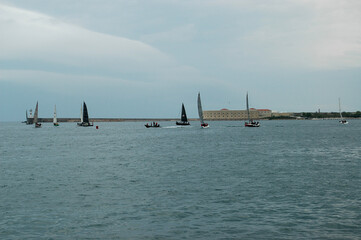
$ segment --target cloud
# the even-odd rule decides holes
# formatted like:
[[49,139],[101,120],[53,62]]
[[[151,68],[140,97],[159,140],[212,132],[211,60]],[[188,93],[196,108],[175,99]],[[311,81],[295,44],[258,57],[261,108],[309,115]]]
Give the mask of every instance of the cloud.
[[142,42],[95,32],[74,25],[68,24],[46,15],[0,4],[0,30],[2,33],[0,40],[0,61],[17,61],[17,64],[21,63],[32,64],[37,63],[38,69],[43,64],[48,65],[55,65],[64,69],[71,68],[80,68],[107,70],[114,71],[118,73],[127,73],[135,70],[139,72],[148,72],[170,65],[173,61],[170,57],[156,49]]
[[233,12],[238,11],[240,15],[250,12],[258,18],[257,23],[251,28],[247,29],[246,24],[239,24],[241,20],[236,20],[234,26],[241,25],[244,29],[235,28],[234,32],[238,32],[238,36],[232,39],[215,51],[216,55],[228,63],[231,68],[238,68],[243,65],[245,68],[256,67],[305,69],[324,70],[355,68],[361,67],[361,2],[354,0],[347,1],[331,0],[301,0],[283,1],[277,0],[253,1],[213,0],[209,4],[228,9]]
[[143,41],[152,43],[153,42],[168,42],[179,43],[188,42],[192,40],[196,34],[197,31],[194,24],[188,24],[186,25],[180,26],[167,31],[143,35],[141,38]]

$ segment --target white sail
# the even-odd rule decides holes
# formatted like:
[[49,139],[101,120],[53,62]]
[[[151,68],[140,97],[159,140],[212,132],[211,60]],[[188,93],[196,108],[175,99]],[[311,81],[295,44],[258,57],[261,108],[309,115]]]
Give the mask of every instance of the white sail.
[[340,97],[339,100],[339,110],[340,118],[339,122],[343,124],[348,124],[348,121],[347,120],[343,118],[341,108]]
[[252,121],[250,119],[249,105],[248,100],[248,91],[246,97],[247,112],[248,118],[248,122]]
[[83,120],[83,114],[82,103],[81,106],[80,117],[80,121],[82,124]]
[[200,93],[198,93],[198,111],[199,117],[201,124],[204,124],[204,120],[202,108],[201,102]]
[[38,121],[38,102],[37,102],[34,115],[34,121],[32,122],[37,123]]
[[343,120],[341,109],[340,98],[339,99],[339,112],[341,120]]
[[56,124],[57,122],[56,108],[56,106],[55,104],[54,111],[53,123]]

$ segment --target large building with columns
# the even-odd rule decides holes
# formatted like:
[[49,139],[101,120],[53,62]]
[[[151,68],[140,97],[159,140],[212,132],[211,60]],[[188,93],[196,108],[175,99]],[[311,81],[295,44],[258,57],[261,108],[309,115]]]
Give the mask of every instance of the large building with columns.
[[[211,110],[203,111],[204,119],[207,120],[239,120],[248,119],[247,110],[230,110],[223,108],[225,109],[217,110]],[[272,111],[268,109],[257,109],[251,108],[250,111],[250,118],[252,119],[256,119],[267,118],[272,116]]]

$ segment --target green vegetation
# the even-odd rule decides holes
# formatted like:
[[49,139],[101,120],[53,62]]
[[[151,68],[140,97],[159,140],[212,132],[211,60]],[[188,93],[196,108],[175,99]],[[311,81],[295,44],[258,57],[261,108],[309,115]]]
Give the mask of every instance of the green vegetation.
[[287,116],[271,116],[273,117],[269,117],[268,120],[286,120],[295,119],[295,117]]
[[[308,112],[304,112],[299,116],[306,118],[339,118],[340,116],[338,112],[313,112],[315,113]],[[342,116],[346,118],[360,118],[361,116],[361,112],[359,111],[355,112],[342,112]]]

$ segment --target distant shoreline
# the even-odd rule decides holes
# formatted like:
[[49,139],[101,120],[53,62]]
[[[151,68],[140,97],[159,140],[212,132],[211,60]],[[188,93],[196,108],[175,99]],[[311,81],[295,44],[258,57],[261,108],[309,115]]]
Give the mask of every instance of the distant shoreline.
[[[147,122],[173,121],[179,121],[179,119],[171,118],[90,118],[89,121],[92,122],[141,122],[139,121],[145,122],[149,121]],[[80,118],[57,118],[57,121],[60,122],[80,122]],[[39,118],[38,121],[41,122],[53,122],[53,118]],[[200,119],[189,119],[189,121],[197,121]]]
[[[90,118],[89,121],[92,122],[150,122],[179,121],[179,119],[177,118]],[[339,118],[308,118],[310,119],[304,118],[279,118],[271,119],[266,118],[262,119],[254,119],[258,121],[289,120],[339,120]],[[57,118],[58,122],[80,122],[80,118]],[[205,121],[245,121],[248,119],[205,119]],[[48,122],[53,122],[53,118],[39,118],[38,121],[41,122],[47,123]],[[191,121],[199,121],[199,119],[197,118],[192,118],[187,120]],[[361,118],[346,118],[349,119],[361,119]]]

